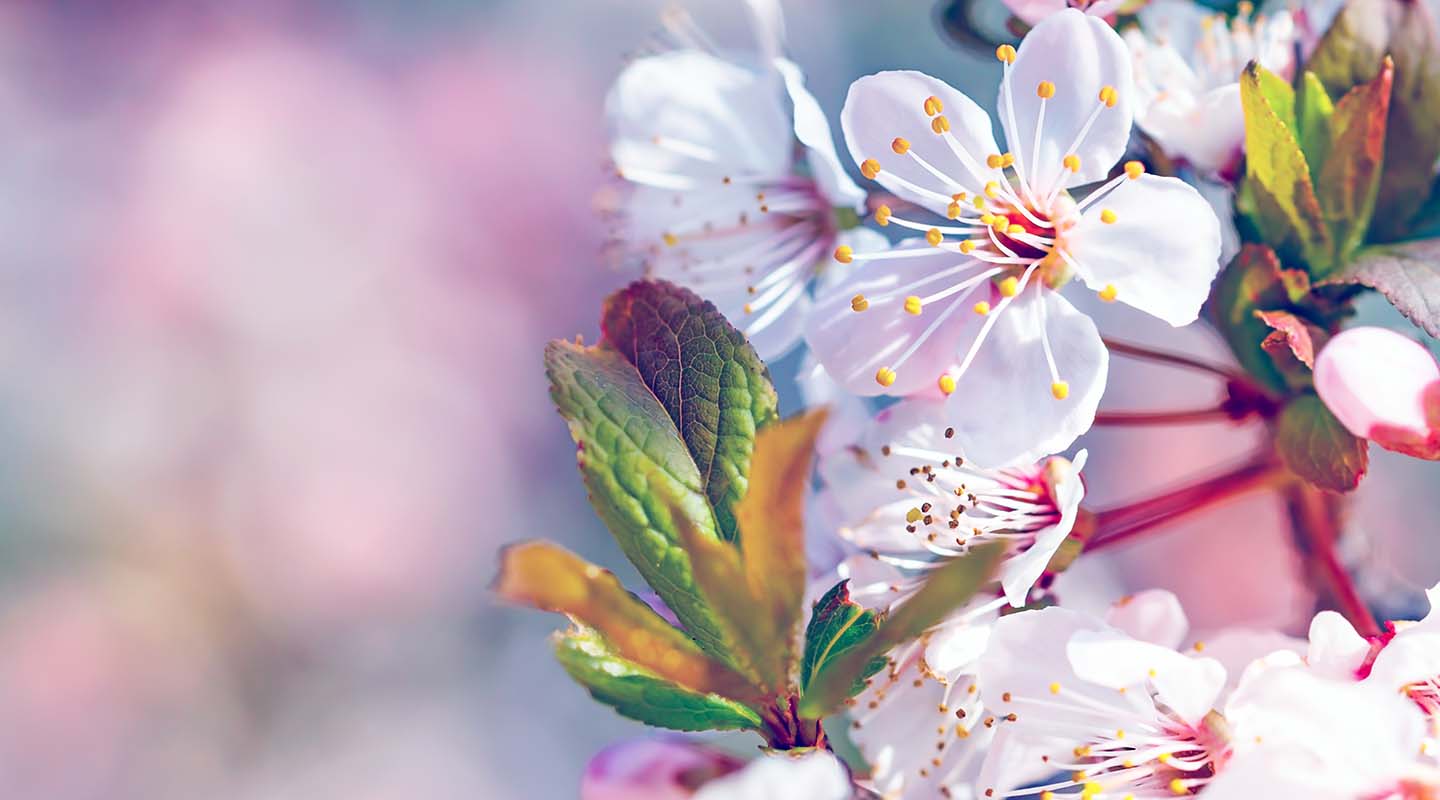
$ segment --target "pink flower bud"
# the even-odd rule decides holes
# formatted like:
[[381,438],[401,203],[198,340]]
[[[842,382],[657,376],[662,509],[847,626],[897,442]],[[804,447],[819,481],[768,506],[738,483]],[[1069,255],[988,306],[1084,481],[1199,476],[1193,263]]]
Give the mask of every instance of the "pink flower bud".
[[1348,330],[1333,338],[1320,353],[1313,371],[1316,389],[1323,402],[1351,433],[1368,439],[1390,450],[1429,460],[1440,460],[1440,367],[1425,346],[1397,332],[1377,327],[1361,327]]
[[734,771],[741,766],[740,762],[727,754],[675,740],[642,740],[625,741],[608,747],[592,757],[583,776],[580,795],[583,800],[684,800],[691,797],[701,784]]

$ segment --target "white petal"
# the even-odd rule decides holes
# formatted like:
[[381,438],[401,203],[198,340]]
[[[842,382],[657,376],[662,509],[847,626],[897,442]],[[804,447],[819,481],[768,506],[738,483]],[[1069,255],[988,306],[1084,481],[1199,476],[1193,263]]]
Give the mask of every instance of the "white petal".
[[[857,164],[872,158],[882,166],[877,181],[894,194],[943,214],[953,194],[962,190],[975,194],[991,178],[978,176],[952,150],[943,137],[932,132],[932,118],[925,111],[925,100],[933,95],[943,103],[942,113],[951,125],[950,135],[971,158],[974,166],[984,170],[985,157],[998,152],[988,114],[964,94],[937,79],[916,71],[887,71],[860,78],[851,85],[840,119],[847,147]],[[908,155],[897,155],[891,148],[896,137],[907,139],[913,152],[950,180],[941,180]],[[895,178],[922,188],[917,190]]]
[[[961,278],[980,271],[982,264],[962,254],[936,249],[933,255],[883,258],[850,264],[849,275],[819,295],[805,333],[807,342],[831,376],[848,391],[864,396],[883,394],[908,395],[933,387],[941,374],[951,366],[962,340],[968,342],[980,325],[975,314],[969,312],[968,292],[963,292],[932,304],[917,316],[904,311],[905,294],[882,298],[904,287],[969,262],[975,266],[964,273],[924,283],[912,291],[920,297],[958,282]],[[957,306],[902,365],[895,362],[950,307]],[[879,368],[893,366],[897,379],[887,388],[875,380]],[[858,293],[870,299],[868,310],[853,312],[850,301]]]
[[783,58],[775,63],[784,78],[793,108],[795,136],[806,149],[807,162],[817,186],[830,205],[837,207],[847,207],[863,213],[866,194],[848,175],[837,154],[828,120],[819,103],[805,86],[803,74],[797,65]]
[[811,751],[803,755],[770,754],[762,756],[740,771],[705,784],[694,796],[694,800],[785,800],[796,797],[814,798],[818,800],[845,800],[852,795],[851,783],[844,767],[832,754],[819,751]]
[[[947,402],[947,416],[956,433],[955,444],[967,458],[984,467],[999,467],[1032,463],[1047,455],[1063,451],[1090,428],[1104,390],[1108,368],[1108,354],[1092,321],[1054,291],[1036,287],[1028,289],[1000,314],[976,358]],[[1051,392],[1052,380],[1041,339],[1040,314],[1061,378],[1069,383],[1069,394],[1065,400],[1056,400]]]
[[[1014,154],[1028,185],[1046,191],[1062,180],[1065,187],[1082,185],[1104,179],[1127,148],[1132,120],[1133,86],[1131,59],[1122,40],[1103,20],[1069,9],[1048,16],[1023,39],[1007,83],[1003,85],[997,108],[1009,150]],[[1043,80],[1055,84],[1054,97],[1044,101],[1045,116],[1036,154],[1036,128],[1041,102],[1036,89]],[[1114,107],[1106,108],[1098,99],[1103,87],[1114,87],[1119,97]],[[1064,170],[1063,161],[1068,154],[1078,155],[1082,166],[1077,174]],[[1098,116],[1077,146],[1075,140],[1098,107]],[[1009,86],[1014,116],[1003,86]]]
[[1137,124],[1172,158],[1184,160],[1203,173],[1219,173],[1232,166],[1241,155],[1244,143],[1244,119],[1237,82],[1193,94],[1180,90],[1157,93],[1154,100],[1137,113]]
[[1054,555],[1072,531],[1084,493],[1084,484],[1078,475],[1089,453],[1081,449],[1073,463],[1059,456],[1046,461],[1045,473],[1047,484],[1061,516],[1056,523],[1039,531],[1032,546],[1020,554],[1011,556],[1001,568],[1001,584],[1007,601],[1017,609],[1024,605],[1031,589],[1040,578]]
[[1312,670],[1325,677],[1340,680],[1356,680],[1358,671],[1363,664],[1370,649],[1370,643],[1359,635],[1343,616],[1333,611],[1326,610],[1318,613],[1312,620],[1308,633],[1309,643],[1306,660]]
[[790,171],[793,135],[791,121],[772,76],[747,69],[703,52],[682,49],[634,61],[620,74],[605,103],[614,143],[612,155],[621,169],[636,169],[719,178],[727,174],[783,175]]
[[1095,684],[1117,690],[1145,685],[1147,681],[1154,687],[1156,696],[1189,724],[1197,724],[1214,706],[1225,683],[1226,672],[1223,666],[1213,659],[1188,657],[1169,648],[1129,638],[1117,631],[1082,631],[1072,636],[1067,647],[1067,655],[1078,677]]
[[1155,589],[1140,592],[1120,600],[1111,608],[1106,617],[1107,622],[1133,638],[1171,649],[1178,649],[1189,629],[1188,620],[1177,597],[1169,591]]
[[[1078,224],[1066,236],[1066,247],[1076,263],[1078,275],[1096,292],[1114,285],[1119,300],[1179,327],[1195,320],[1218,271],[1221,241],[1219,223],[1211,207],[1193,188],[1179,179],[1147,175],[1121,182],[1111,193],[1087,208]],[[1107,211],[1113,214],[1114,223],[1103,222]]]
[[988,645],[991,627],[985,624],[952,625],[933,634],[925,650],[925,659],[928,666],[937,673],[950,679],[962,673],[973,673]]

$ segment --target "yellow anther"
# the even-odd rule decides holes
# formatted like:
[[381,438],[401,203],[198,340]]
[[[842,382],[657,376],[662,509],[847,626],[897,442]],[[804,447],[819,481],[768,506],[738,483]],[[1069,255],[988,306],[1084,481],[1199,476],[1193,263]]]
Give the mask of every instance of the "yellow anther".
[[1007,152],[1002,155],[1002,167],[1011,167],[1015,162],[1015,156],[1011,152]]
[[948,374],[942,374],[939,378],[937,382],[938,387],[942,393],[947,396],[953,393],[956,387],[956,382],[954,377]]
[[947,217],[952,220],[957,219],[962,215],[962,207],[958,202],[952,201],[947,207]]
[[1115,736],[1116,740],[1123,740],[1125,737],[1125,731],[1122,729],[1117,729]]
[[1082,745],[1074,748],[1073,751],[1075,757],[1079,758],[1088,757],[1091,753],[1091,749],[1089,745]]
[[1002,167],[1004,162],[1003,154],[992,154],[987,156],[986,163],[989,168],[998,169]]
[[1008,298],[1013,297],[1019,292],[1019,280],[1014,276],[1007,276],[999,282],[998,287],[1001,295]]
[[892,215],[892,211],[888,205],[880,205],[876,210],[874,214],[874,218],[877,224],[881,226],[887,226]]
[[1055,796],[1056,797],[1052,791],[1047,790],[1042,792],[1040,796],[1040,800],[1055,800]]
[[1196,641],[1193,646],[1193,649],[1197,652],[1203,652],[1205,648],[1205,643],[1202,641]]
[[662,235],[662,239],[666,245],[672,247],[677,245],[679,240],[674,234],[666,232]]
[[959,247],[960,252],[964,254],[968,254],[974,251],[977,246],[975,240],[964,240],[960,242]]
[[1056,88],[1053,82],[1046,80],[1041,80],[1037,86],[1037,96],[1043,99],[1051,99],[1055,94]]
[[1184,795],[1188,793],[1188,790],[1183,781],[1179,778],[1173,778],[1168,785],[1171,792],[1177,795]]
[[[1062,380],[1051,383],[1051,392],[1053,397],[1057,400],[1063,400],[1067,398],[1069,393],[1069,386],[1068,382]],[[1124,731],[1118,731],[1117,738],[1123,738]]]
[[1102,209],[1100,216],[1102,223],[1109,224],[1114,224],[1118,218],[1115,212],[1110,209]]
[[1056,682],[1052,682],[1049,686],[1049,690],[1051,694],[1057,695],[1060,693],[1061,687],[1060,683]]
[[1000,186],[998,182],[994,181],[990,181],[985,184],[984,193],[989,198],[994,199],[999,194]]
[[1010,224],[1006,230],[1007,233],[1012,236],[1024,233],[1025,229],[1023,225],[1017,224]]
[[973,310],[977,315],[984,316],[988,315],[992,309],[988,301],[979,301],[973,306]]
[[1068,154],[1063,160],[1063,166],[1074,173],[1078,173],[1081,168],[1081,161],[1078,155],[1074,154]]
[[1168,753],[1162,753],[1158,755],[1156,760],[1163,765],[1168,765],[1171,759],[1171,754],[1167,752]]
[[1118,289],[1112,284],[1107,284],[1104,288],[1097,293],[1099,298],[1106,303],[1114,302],[1118,295]]
[[743,313],[748,314],[746,315],[753,313],[753,308],[751,304],[748,303],[743,306]]
[[932,228],[925,233],[926,241],[933,246],[938,246],[944,238],[938,228]]
[[853,262],[853,248],[847,245],[841,245],[835,250],[834,255],[835,260],[841,263],[847,264]]
[[936,134],[943,134],[947,132],[951,129],[948,118],[943,115],[938,115],[931,120],[932,131]]
[[1118,91],[1112,86],[1107,85],[1102,88],[1099,93],[1099,101],[1103,103],[1107,108],[1112,108],[1118,103]]
[[1098,782],[1092,781],[1087,781],[1083,786],[1081,796],[1083,798],[1092,798],[1099,794],[1104,789]]
[[994,224],[996,218],[993,214],[985,213],[978,218],[981,225],[990,226]]
[[996,52],[996,56],[998,60],[1006,64],[1013,64],[1016,59],[1017,54],[1015,49],[1012,45],[1004,44],[997,47]]
[[977,210],[985,208],[986,204],[986,199],[981,195],[975,195],[972,200],[972,204]]
[[874,159],[865,159],[860,166],[862,174],[865,178],[873,180],[877,177],[881,170],[879,162]]
[[910,295],[904,301],[904,310],[911,315],[919,315],[922,311],[922,305],[921,298],[915,295]]
[[1006,233],[1010,222],[1007,216],[997,214],[992,217],[992,226],[997,233]]
[[928,96],[924,102],[924,109],[927,115],[932,116],[940,114],[943,109],[943,103],[938,97],[932,96]]
[[907,511],[906,516],[907,522],[914,523],[922,519],[923,515],[919,508],[912,508]]
[[967,197],[967,193],[963,191],[956,193],[952,195],[952,200],[959,202],[963,202]]
[[878,384],[884,387],[892,386],[896,379],[896,375],[895,371],[887,367],[881,367],[877,372],[875,378]]
[[869,306],[869,300],[862,294],[856,294],[851,301],[851,307],[853,311],[858,313],[867,310]]
[[1134,160],[1124,163],[1124,170],[1128,178],[1132,180],[1137,179],[1145,173],[1145,168],[1142,162]]
[[892,150],[898,155],[905,155],[908,151],[910,147],[910,143],[905,138],[897,137],[892,142]]

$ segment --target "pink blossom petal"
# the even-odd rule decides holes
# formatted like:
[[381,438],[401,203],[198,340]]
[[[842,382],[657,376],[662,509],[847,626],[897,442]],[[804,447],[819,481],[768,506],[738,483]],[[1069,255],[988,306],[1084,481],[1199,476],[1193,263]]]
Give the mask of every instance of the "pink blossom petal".
[[1440,366],[1425,346],[1395,331],[1376,327],[1360,327],[1347,330],[1332,339],[1319,354],[1314,373],[1316,390],[1328,408],[1352,434],[1370,439],[1386,449],[1429,460],[1440,460]]

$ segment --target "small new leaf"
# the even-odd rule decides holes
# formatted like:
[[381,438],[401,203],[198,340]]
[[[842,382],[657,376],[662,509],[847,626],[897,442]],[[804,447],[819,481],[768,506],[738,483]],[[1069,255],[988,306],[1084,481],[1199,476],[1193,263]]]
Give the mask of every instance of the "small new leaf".
[[1334,106],[1319,78],[1312,72],[1306,70],[1296,95],[1296,118],[1298,129],[1298,138],[1307,163],[1312,168],[1312,179],[1319,178],[1313,171],[1324,164],[1329,151],[1332,134],[1330,121],[1334,111]]
[[[805,633],[805,647],[801,667],[801,689],[806,691],[817,673],[834,660],[843,656],[873,633],[878,623],[877,615],[850,600],[847,579],[836,584],[814,605],[811,618]],[[888,660],[883,656],[875,656],[851,685],[847,697],[853,696],[863,690],[866,680],[886,666]]]
[[1379,75],[1373,80],[1350,89],[1336,104],[1331,122],[1333,134],[1327,158],[1322,162],[1316,184],[1322,208],[1335,243],[1337,263],[1343,263],[1363,242],[1374,211],[1383,160],[1387,118],[1394,70],[1392,61],[1387,56]]
[[666,680],[703,693],[718,692],[732,697],[754,699],[757,693],[742,678],[727,667],[707,656],[690,638],[663,619],[639,598],[625,590],[613,573],[587,562],[565,549],[548,542],[527,542],[508,547],[501,553],[501,569],[495,585],[497,594],[509,601],[567,615],[603,636],[617,655],[647,669]]
[[1370,247],[1359,251],[1352,260],[1325,281],[1324,285],[1357,284],[1378,290],[1400,312],[1432,336],[1440,337],[1440,239],[1429,239],[1401,244]]
[[1292,253],[1306,263],[1313,272],[1323,272],[1331,265],[1331,240],[1312,182],[1310,169],[1297,139],[1293,91],[1276,76],[1253,62],[1243,72],[1240,82],[1242,104],[1246,123],[1247,181],[1256,212],[1255,223],[1267,243],[1281,252]]
[[1354,436],[1339,422],[1316,395],[1307,393],[1295,397],[1281,413],[1277,424],[1276,445],[1282,460],[1296,475],[1315,486],[1335,492],[1347,492],[1357,487],[1368,466],[1367,441]]
[[873,632],[851,647],[848,652],[820,666],[800,704],[800,715],[805,718],[819,718],[836,710],[848,697],[857,680],[861,680],[876,658],[883,657],[894,647],[917,637],[962,606],[992,580],[1007,550],[1005,543],[997,542],[977,547],[964,556],[950,560],[943,566],[930,572],[924,584],[904,603],[890,613]]
[[603,638],[591,631],[582,629],[556,634],[554,641],[556,657],[568,674],[585,688],[598,701],[611,706],[622,715],[649,725],[682,731],[751,729],[761,727],[760,717],[751,708],[717,694],[697,692],[671,682],[616,653]]
[[1325,335],[1322,330],[1287,311],[1279,310],[1268,311],[1256,310],[1254,315],[1272,330],[1261,342],[1261,348],[1270,355],[1277,368],[1286,378],[1291,387],[1297,389],[1307,388],[1313,385],[1312,372],[1316,352],[1323,342]]
[[1221,274],[1214,287],[1211,305],[1216,325],[1245,371],[1274,393],[1284,393],[1290,383],[1261,345],[1272,330],[1255,312],[1283,308],[1291,302],[1291,281],[1287,281],[1276,253],[1264,245],[1247,243]]

